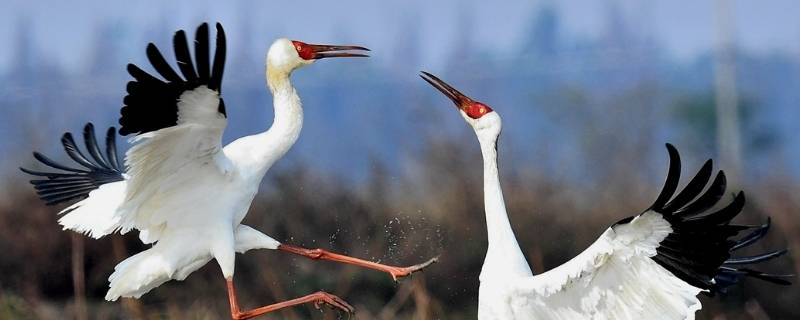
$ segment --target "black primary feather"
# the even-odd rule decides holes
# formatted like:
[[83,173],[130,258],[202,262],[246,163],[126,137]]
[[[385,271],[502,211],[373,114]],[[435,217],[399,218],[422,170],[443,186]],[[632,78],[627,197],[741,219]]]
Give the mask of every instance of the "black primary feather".
[[173,44],[175,51],[176,61],[181,72],[189,83],[198,83],[198,79],[191,58],[187,39],[183,30],[179,30],[175,35],[173,39]]
[[[757,255],[742,257],[732,257],[734,251],[751,245],[766,235],[769,225],[769,220],[763,226],[752,226],[732,225],[731,221],[741,212],[745,203],[744,193],[740,192],[735,196],[732,202],[716,212],[706,213],[709,209],[716,205],[725,193],[726,181],[724,173],[720,170],[704,193],[703,190],[711,179],[712,163],[709,159],[689,183],[673,198],[680,179],[681,165],[678,151],[670,144],[666,144],[670,160],[667,178],[661,192],[649,210],[659,213],[671,226],[673,231],[660,243],[656,255],[651,258],[679,278],[696,287],[707,290],[712,295],[718,292],[724,292],[727,287],[736,283],[747,276],[777,284],[786,285],[790,284],[785,278],[790,276],[764,273],[740,267],[770,260],[785,254],[787,250],[778,250]],[[750,229],[755,229],[737,240],[733,239],[741,232]],[[617,223],[622,224],[630,223],[632,216]]]
[[[148,59],[155,70],[164,80],[158,78],[146,72],[134,64],[129,64],[127,68],[129,73],[134,79],[127,84],[127,94],[123,100],[124,105],[120,111],[121,115],[119,122],[121,126],[119,131],[120,135],[139,134],[154,131],[176,125],[178,120],[178,99],[183,93],[204,85],[220,93],[226,53],[226,40],[223,28],[218,22],[216,26],[217,34],[213,66],[209,66],[209,36],[208,25],[204,23],[198,27],[194,41],[195,63],[192,62],[189,45],[184,31],[180,30],[175,33],[173,40],[176,61],[183,78],[172,68],[156,46],[152,43],[148,44],[146,51]],[[221,98],[217,109],[222,115],[226,115],[224,103]]]
[[216,23],[217,35],[217,46],[212,67],[211,77],[209,83],[209,88],[213,90],[221,91],[221,85],[226,55],[226,39],[223,28],[220,23]]
[[65,133],[62,137],[61,141],[66,153],[74,162],[82,167],[81,169],[72,168],[58,163],[37,152],[34,153],[34,157],[48,167],[67,172],[36,171],[24,168],[20,168],[24,173],[46,178],[30,180],[40,198],[48,205],[53,205],[65,202],[85,199],[89,193],[104,184],[124,180],[123,174],[125,169],[119,164],[116,147],[116,131],[113,127],[109,128],[106,134],[106,151],[105,155],[101,152],[96,139],[93,125],[89,123],[84,127],[83,136],[89,157],[82,152],[75,142],[71,133]]

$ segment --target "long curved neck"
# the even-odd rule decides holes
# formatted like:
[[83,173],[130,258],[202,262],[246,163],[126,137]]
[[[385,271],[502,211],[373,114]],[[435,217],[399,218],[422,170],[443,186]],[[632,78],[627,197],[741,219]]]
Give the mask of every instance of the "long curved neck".
[[269,88],[273,95],[274,114],[275,118],[273,124],[265,134],[272,135],[279,140],[278,145],[273,146],[279,149],[274,151],[282,155],[294,144],[298,137],[303,125],[303,111],[301,101],[289,78],[291,72],[277,71],[268,65],[267,70],[267,80]]
[[481,281],[496,278],[504,278],[526,276],[531,276],[532,272],[519,246],[509,221],[500,184],[497,160],[497,136],[484,138],[479,135],[484,166],[484,198],[488,240],[488,248],[480,276]]
[[290,80],[291,72],[276,68],[268,63],[266,74],[268,87],[273,95],[274,120],[271,126],[267,131],[254,135],[249,152],[253,158],[255,176],[262,177],[272,164],[286,153],[296,141],[302,128],[303,122],[303,111],[300,99]]

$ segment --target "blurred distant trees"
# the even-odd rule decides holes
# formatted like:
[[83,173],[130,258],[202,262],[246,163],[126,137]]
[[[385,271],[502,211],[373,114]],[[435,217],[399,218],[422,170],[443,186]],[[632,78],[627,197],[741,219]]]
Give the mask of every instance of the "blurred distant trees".
[[[396,285],[384,274],[291,257],[275,252],[253,252],[237,258],[237,281],[244,305],[253,306],[290,298],[323,288],[354,303],[363,319],[465,319],[476,318],[477,278],[486,246],[481,187],[480,155],[474,136],[445,99],[414,76],[418,68],[435,72],[473,97],[489,104],[503,116],[504,129],[500,144],[501,176],[513,225],[525,253],[537,273],[563,263],[589,245],[608,225],[649,205],[666,175],[665,141],[677,143],[686,159],[686,172],[698,169],[701,160],[716,155],[716,145],[711,54],[689,61],[676,61],[666,56],[647,29],[610,5],[601,38],[575,38],[564,32],[557,6],[545,5],[532,12],[527,34],[508,52],[474,41],[475,26],[468,10],[457,11],[452,42],[435,43],[450,48],[439,71],[427,69],[419,50],[429,44],[413,13],[393,36],[397,43],[387,67],[370,62],[333,64],[300,72],[294,76],[306,109],[306,123],[298,145],[270,171],[245,223],[287,242],[342,251],[352,255],[394,264],[416,263],[438,254],[442,262]],[[30,22],[20,17],[11,42],[12,63],[0,73],[0,106],[7,121],[0,122],[0,174],[3,178],[0,223],[0,319],[56,319],[73,314],[69,233],[60,231],[54,209],[43,206],[16,167],[31,164],[30,151],[40,150],[56,159],[66,159],[57,142],[63,131],[76,131],[88,120],[100,127],[115,124],[128,77],[123,68],[129,62],[145,65],[144,45],[151,40],[168,51],[171,41],[165,22],[143,27],[128,21],[100,21],[89,38],[85,60],[69,66],[52,63],[53,52],[43,52]],[[800,175],[796,120],[800,98],[800,63],[794,56],[736,51],[746,181],[748,204],[742,221],[758,224],[770,215],[775,226],[759,250],[786,247],[800,253],[799,197]],[[110,303],[102,301],[108,276],[118,261],[145,248],[133,234],[86,241],[86,285],[91,319],[215,319],[226,316],[227,300],[217,266],[211,263],[182,282],[170,282],[136,302]],[[245,31],[231,36],[224,89],[231,119],[225,141],[266,128],[271,121],[270,99],[262,79],[265,36],[253,23],[258,16],[243,10],[236,25]],[[704,298],[700,319],[790,319],[800,317],[798,286],[779,288],[751,281],[716,299]],[[333,319],[310,308],[297,308],[277,314],[272,319]],[[769,266],[771,272],[800,272],[795,253]]]

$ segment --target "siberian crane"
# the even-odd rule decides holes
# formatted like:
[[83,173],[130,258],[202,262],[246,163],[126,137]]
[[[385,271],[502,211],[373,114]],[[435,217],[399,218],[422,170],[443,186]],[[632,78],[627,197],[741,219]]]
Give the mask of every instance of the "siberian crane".
[[152,42],[146,48],[147,57],[160,78],[150,74],[133,64],[127,65],[127,71],[133,78],[128,84],[121,111],[119,135],[133,135],[123,165],[117,158],[114,127],[107,131],[105,153],[100,150],[91,124],[86,125],[83,134],[88,156],[81,151],[70,133],[64,134],[61,141],[68,155],[82,169],[60,164],[36,152],[34,158],[57,171],[38,171],[22,169],[26,173],[44,178],[31,181],[41,198],[50,205],[79,200],[62,211],[59,223],[65,228],[97,238],[116,232],[125,233],[135,229],[139,231],[139,239],[153,246],[120,262],[109,278],[109,289],[105,298],[112,301],[122,297],[138,297],[169,280],[182,280],[214,258],[218,264],[226,282],[232,319],[247,319],[279,309],[304,303],[326,304],[347,312],[353,312],[353,307],[337,296],[321,291],[296,299],[245,311],[238,304],[233,280],[236,251],[241,253],[254,249],[275,249],[315,259],[335,261],[387,272],[395,279],[406,276],[427,266],[430,262],[407,267],[388,266],[318,249],[309,249],[280,242],[248,226],[241,224],[267,170],[288,151],[297,139],[303,124],[303,111],[299,95],[289,79],[293,71],[325,58],[344,57],[366,57],[367,48],[356,46],[317,45],[281,38],[272,43],[266,56],[266,82],[273,96],[274,121],[266,132],[240,138],[223,147],[221,140],[227,121],[227,110],[221,95],[223,71],[226,54],[226,37],[221,25],[216,23],[216,46],[212,64],[210,60],[209,26],[204,23],[197,28],[194,40],[194,62],[185,31],[179,30],[174,34],[173,43],[179,75]]
[[[750,277],[781,285],[789,285],[784,276],[763,273],[744,266],[780,257],[786,249],[749,257],[732,257],[733,252],[750,245],[766,235],[770,221],[760,227],[731,224],[731,220],[740,213],[745,202],[744,193],[738,192],[730,204],[715,212],[709,210],[725,195],[726,181],[723,171],[719,171],[708,186],[712,173],[712,161],[708,160],[693,179],[676,195],[681,169],[679,154],[672,145],[667,144],[670,163],[665,185],[653,204],[641,214],[623,219],[611,226],[588,248],[573,259],[551,270],[534,276],[517,242],[508,217],[499,180],[497,161],[497,142],[502,126],[500,116],[487,105],[471,99],[430,73],[422,72],[422,78],[454,102],[462,117],[474,130],[478,138],[483,156],[484,200],[488,239],[488,247],[480,275],[478,318],[482,320],[495,319],[598,319],[631,320],[652,319],[693,319],[701,304],[697,297],[700,292],[714,294],[746,277]],[[739,238],[733,238],[749,228],[753,230]]]

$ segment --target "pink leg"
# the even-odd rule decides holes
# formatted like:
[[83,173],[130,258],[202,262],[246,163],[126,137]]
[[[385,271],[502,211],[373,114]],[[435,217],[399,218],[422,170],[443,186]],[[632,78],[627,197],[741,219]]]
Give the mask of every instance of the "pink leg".
[[433,263],[439,261],[437,256],[423,263],[407,267],[400,267],[385,265],[348,256],[330,252],[322,249],[309,249],[297,246],[282,244],[277,247],[280,250],[307,257],[316,260],[326,260],[338,262],[367,268],[389,273],[396,282],[398,278],[404,277],[421,270]]
[[313,302],[316,308],[320,308],[321,304],[325,304],[343,311],[347,313],[354,313],[354,308],[344,300],[334,295],[320,291],[298,298],[265,306],[250,310],[245,311],[241,311],[239,307],[233,282],[231,278],[226,279],[231,315],[232,320],[239,320],[250,319],[268,313],[285,308],[307,303]]

